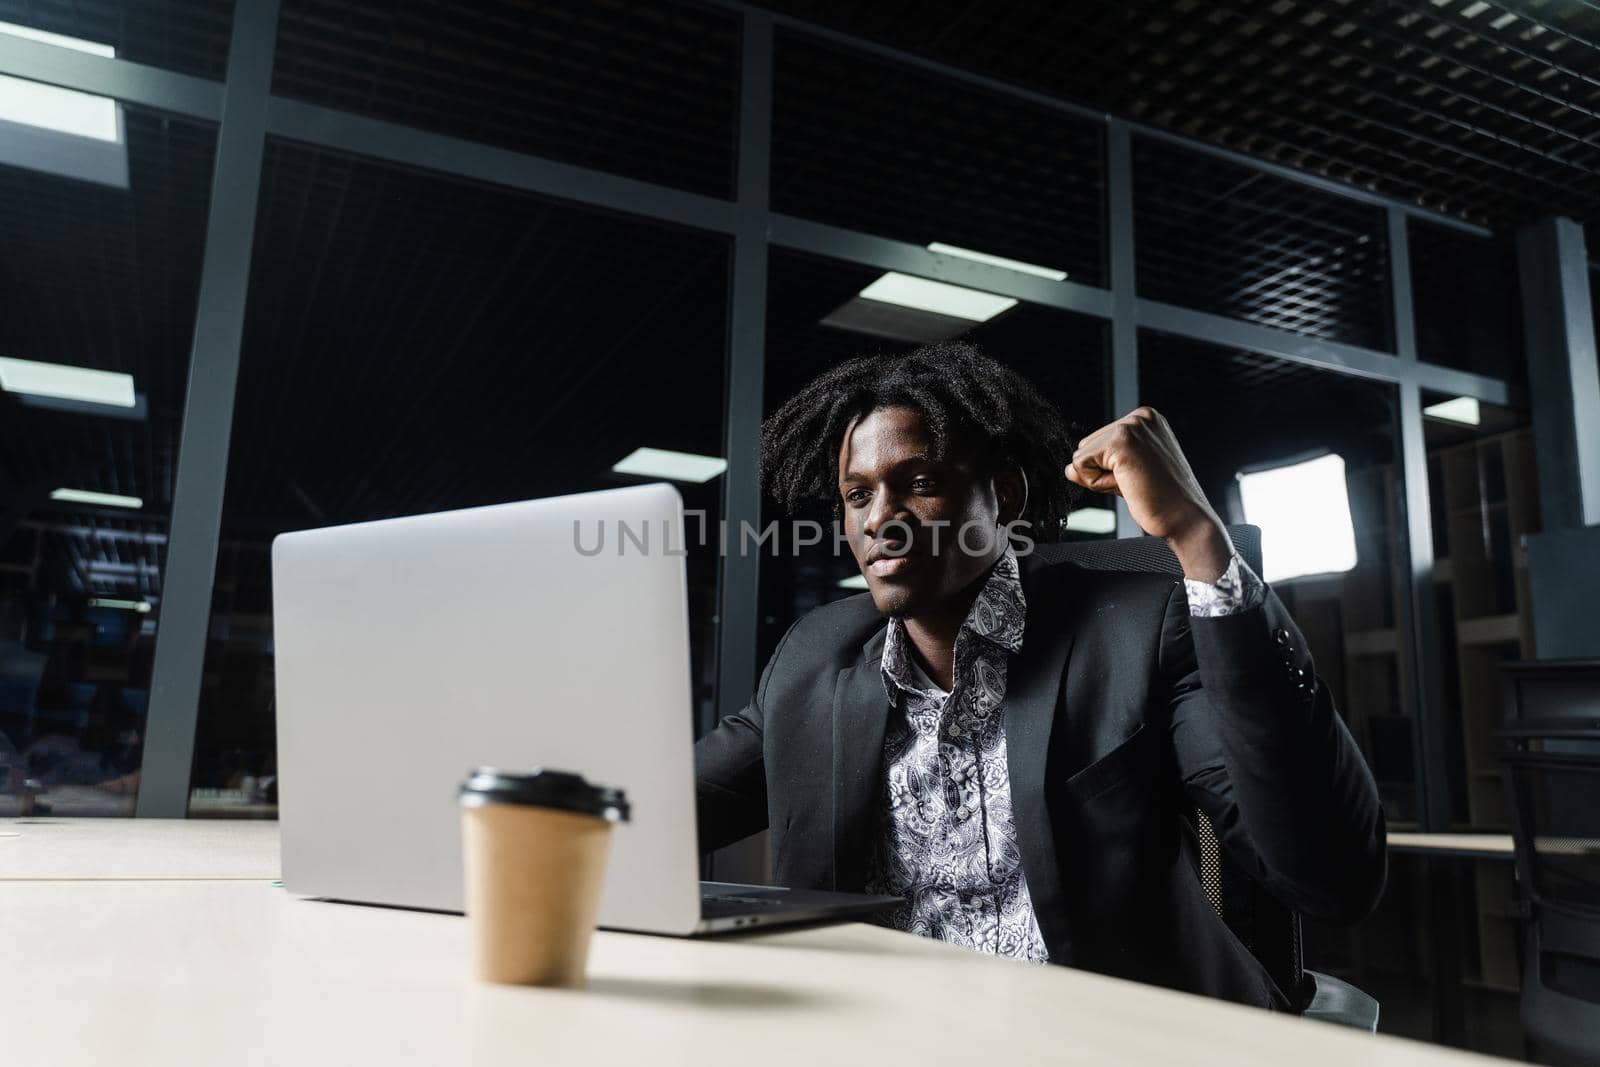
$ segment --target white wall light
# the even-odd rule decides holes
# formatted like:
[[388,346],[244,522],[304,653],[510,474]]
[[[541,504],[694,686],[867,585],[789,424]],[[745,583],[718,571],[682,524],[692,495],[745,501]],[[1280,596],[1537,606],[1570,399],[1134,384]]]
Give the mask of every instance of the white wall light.
[[1087,506],[1076,508],[1070,512],[1066,521],[1066,528],[1073,531],[1101,535],[1116,532],[1116,515],[1113,510],[1097,507]]
[[708,481],[725,472],[727,461],[722,458],[644,447],[640,447],[613,465],[612,470],[617,473],[700,484]]
[[1317,574],[1341,573],[1355,568],[1358,560],[1343,459],[1335,453],[1310,460],[1237,475],[1245,522],[1261,527],[1264,579],[1270,582]]

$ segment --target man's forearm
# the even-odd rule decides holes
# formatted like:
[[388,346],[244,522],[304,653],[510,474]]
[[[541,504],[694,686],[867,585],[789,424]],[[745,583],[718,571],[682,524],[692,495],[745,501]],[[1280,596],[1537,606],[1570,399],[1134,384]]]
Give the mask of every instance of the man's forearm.
[[1191,527],[1168,537],[1167,542],[1182,567],[1186,579],[1214,584],[1225,572],[1235,551],[1225,528],[1214,515],[1204,515]]

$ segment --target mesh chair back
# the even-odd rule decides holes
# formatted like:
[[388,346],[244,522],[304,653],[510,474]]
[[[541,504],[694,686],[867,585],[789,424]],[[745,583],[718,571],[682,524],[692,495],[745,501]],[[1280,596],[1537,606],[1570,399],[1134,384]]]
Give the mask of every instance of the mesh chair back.
[[[1211,905],[1264,967],[1291,1001],[1304,1001],[1308,995],[1303,969],[1301,928],[1298,914],[1273,898],[1223,851],[1208,817],[1198,809],[1190,814],[1200,856],[1200,878]],[[1147,572],[1182,577],[1182,567],[1163,539],[1152,537],[1038,544],[1033,553],[1048,563],[1069,562],[1089,570]],[[1241,558],[1258,574],[1262,572],[1260,528],[1242,524],[1228,526],[1229,534]]]

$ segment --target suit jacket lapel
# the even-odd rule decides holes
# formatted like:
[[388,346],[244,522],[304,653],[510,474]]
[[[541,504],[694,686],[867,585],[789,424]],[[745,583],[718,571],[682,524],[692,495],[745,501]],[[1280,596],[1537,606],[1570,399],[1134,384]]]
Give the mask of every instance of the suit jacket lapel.
[[888,699],[881,675],[881,663],[885,634],[882,628],[865,644],[860,662],[838,672],[833,693],[833,732],[834,782],[833,813],[834,853],[834,888],[843,891],[859,891],[865,883],[873,822],[872,811],[877,799],[882,767],[882,751],[888,717]]
[[1051,929],[1053,917],[1063,913],[1065,902],[1044,786],[1051,735],[1057,716],[1064,672],[1077,628],[1046,624],[1045,619],[1060,619],[1060,611],[1054,608],[1054,589],[1043,589],[1026,567],[1023,572],[1027,609],[1022,648],[1010,659],[1004,708],[1008,771],[1019,851],[1032,903],[1054,957],[1061,958],[1067,947],[1065,929]]

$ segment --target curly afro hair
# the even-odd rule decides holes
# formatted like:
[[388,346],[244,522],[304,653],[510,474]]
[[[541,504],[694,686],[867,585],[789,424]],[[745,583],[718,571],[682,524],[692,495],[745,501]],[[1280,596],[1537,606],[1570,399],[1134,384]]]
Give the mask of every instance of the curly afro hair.
[[1016,465],[1026,474],[1029,493],[1023,518],[1031,524],[1030,537],[1042,542],[1059,540],[1066,517],[1082,492],[1063,476],[1075,447],[1074,436],[1061,412],[1021,375],[963,342],[940,342],[900,354],[869,355],[847,360],[813,379],[763,423],[760,468],[763,490],[789,515],[829,507],[836,519],[842,512],[838,490],[838,452],[846,427],[855,419],[882,407],[905,406],[922,412],[938,459],[948,458],[951,448],[976,451],[980,469],[993,473]]

